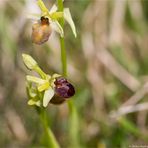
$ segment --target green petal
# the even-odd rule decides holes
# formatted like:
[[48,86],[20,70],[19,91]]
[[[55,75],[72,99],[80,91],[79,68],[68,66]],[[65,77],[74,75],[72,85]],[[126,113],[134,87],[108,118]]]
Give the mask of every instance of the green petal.
[[26,77],[27,81],[36,83],[41,85],[42,84],[46,82],[46,81],[40,78],[33,76],[27,75]]
[[51,19],[54,20],[58,20],[58,19],[63,17],[63,12],[54,12],[50,14]]
[[64,18],[68,23],[70,26],[75,37],[77,37],[77,35],[75,25],[72,18],[69,8],[65,8],[64,11]]
[[48,11],[48,10],[42,0],[38,0],[37,3],[40,8],[42,12],[43,13],[47,13]]
[[47,106],[49,102],[52,98],[54,95],[54,90],[50,87],[49,89],[45,91],[43,99],[43,106],[46,107],[47,107]]
[[48,89],[49,87],[49,81],[45,81],[47,82],[43,82],[45,83],[38,86],[38,91],[41,92]]

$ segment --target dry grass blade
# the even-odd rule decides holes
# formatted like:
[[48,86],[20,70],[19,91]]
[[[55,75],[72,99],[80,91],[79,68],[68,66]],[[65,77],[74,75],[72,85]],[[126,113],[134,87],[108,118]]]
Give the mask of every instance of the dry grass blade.
[[18,140],[22,142],[28,142],[29,138],[28,140],[28,135],[26,130],[23,124],[21,119],[17,113],[12,109],[8,109],[7,111],[6,109],[5,117],[9,128],[12,133],[16,138]]
[[118,118],[123,115],[130,113],[139,111],[148,110],[148,103],[140,103],[142,104],[133,105],[125,106],[118,109],[118,111],[114,112],[115,111],[111,112],[110,117],[114,118]]
[[112,13],[114,13],[111,16],[110,31],[109,40],[110,44],[115,44],[113,43],[120,44],[121,44],[123,29],[123,24],[125,12],[126,0],[118,1],[120,0],[115,0],[114,3],[114,8]]
[[122,103],[121,107],[129,105],[134,105],[135,104],[143,98],[148,91],[148,82],[146,83],[145,83],[141,89],[140,89],[130,98],[123,104]]
[[102,49],[98,52],[97,56],[98,60],[114,75],[116,77],[126,86],[132,91],[136,91],[140,86],[140,82],[132,75],[120,65],[108,51],[104,49]]

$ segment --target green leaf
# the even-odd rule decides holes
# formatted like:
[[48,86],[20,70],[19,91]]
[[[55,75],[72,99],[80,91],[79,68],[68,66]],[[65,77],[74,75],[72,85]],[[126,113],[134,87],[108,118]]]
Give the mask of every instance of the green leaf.
[[141,135],[140,130],[131,122],[125,118],[123,117],[122,117],[118,119],[119,123],[128,131],[132,133],[136,136]]
[[46,107],[47,107],[47,106],[49,102],[52,98],[54,95],[54,91],[50,86],[49,89],[45,91],[43,99],[43,106]]
[[77,35],[75,25],[72,18],[69,8],[65,8],[64,11],[64,18],[68,23],[70,26],[75,37],[77,37]]

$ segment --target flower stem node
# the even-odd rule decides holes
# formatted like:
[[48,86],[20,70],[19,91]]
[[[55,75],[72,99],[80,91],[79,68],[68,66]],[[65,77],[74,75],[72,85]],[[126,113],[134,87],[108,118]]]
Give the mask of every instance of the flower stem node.
[[60,104],[64,102],[68,98],[72,97],[75,93],[75,90],[72,84],[67,81],[67,79],[58,74],[54,74],[51,76],[43,72],[36,62],[31,56],[26,54],[22,54],[23,59],[24,63],[30,70],[34,70],[36,72],[41,76],[39,77],[38,77],[27,75],[26,77],[27,87],[26,85],[28,97],[29,98],[28,105],[35,105],[39,107],[47,107],[49,102],[53,104]]

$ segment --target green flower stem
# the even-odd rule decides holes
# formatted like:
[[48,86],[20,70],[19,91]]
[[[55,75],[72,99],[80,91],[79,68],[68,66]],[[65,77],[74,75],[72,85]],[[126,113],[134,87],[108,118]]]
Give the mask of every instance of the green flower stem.
[[59,145],[54,135],[49,126],[48,121],[47,113],[45,109],[46,108],[41,108],[39,111],[40,119],[43,125],[45,133],[47,140],[47,144],[49,148],[59,148]]
[[41,77],[41,78],[45,79],[46,77],[46,75],[39,66],[35,66],[34,69]]
[[[66,78],[67,74],[67,60],[66,51],[64,37],[60,37],[60,41],[61,51],[61,56],[62,70],[63,76],[65,76]],[[62,12],[63,12],[63,1],[62,0],[58,0],[58,10]],[[64,18],[62,17],[59,21],[60,24],[63,29],[64,26]]]
[[[72,100],[68,100],[70,101],[66,101],[68,102],[68,106],[70,114],[69,128],[70,132],[69,130],[70,134],[69,132],[70,136],[70,142],[72,147],[79,147],[78,136],[78,126],[75,127],[75,125],[78,125],[78,116],[76,108]],[[67,76],[67,59],[65,45],[64,37],[60,37],[61,54],[61,58],[62,68],[63,76]],[[58,4],[58,10],[61,12],[63,12],[63,1],[61,0],[57,0]],[[59,22],[62,27],[63,29],[64,27],[64,18],[61,18]]]
[[65,45],[64,38],[62,37],[60,37],[61,53],[61,57],[62,65],[63,76],[65,76],[66,78],[67,74],[67,59]]
[[68,105],[70,113],[70,120],[69,118],[70,126],[69,134],[70,136],[70,143],[72,148],[78,148],[80,147],[79,140],[78,132],[79,130],[78,131],[79,127],[79,123],[78,114],[75,106],[73,102],[71,101],[73,100],[69,100],[68,103]]
[[[64,9],[63,5],[63,1],[62,0],[58,0],[58,10],[61,12],[63,12]],[[60,19],[60,23],[63,28],[64,26],[64,18],[63,17]]]

